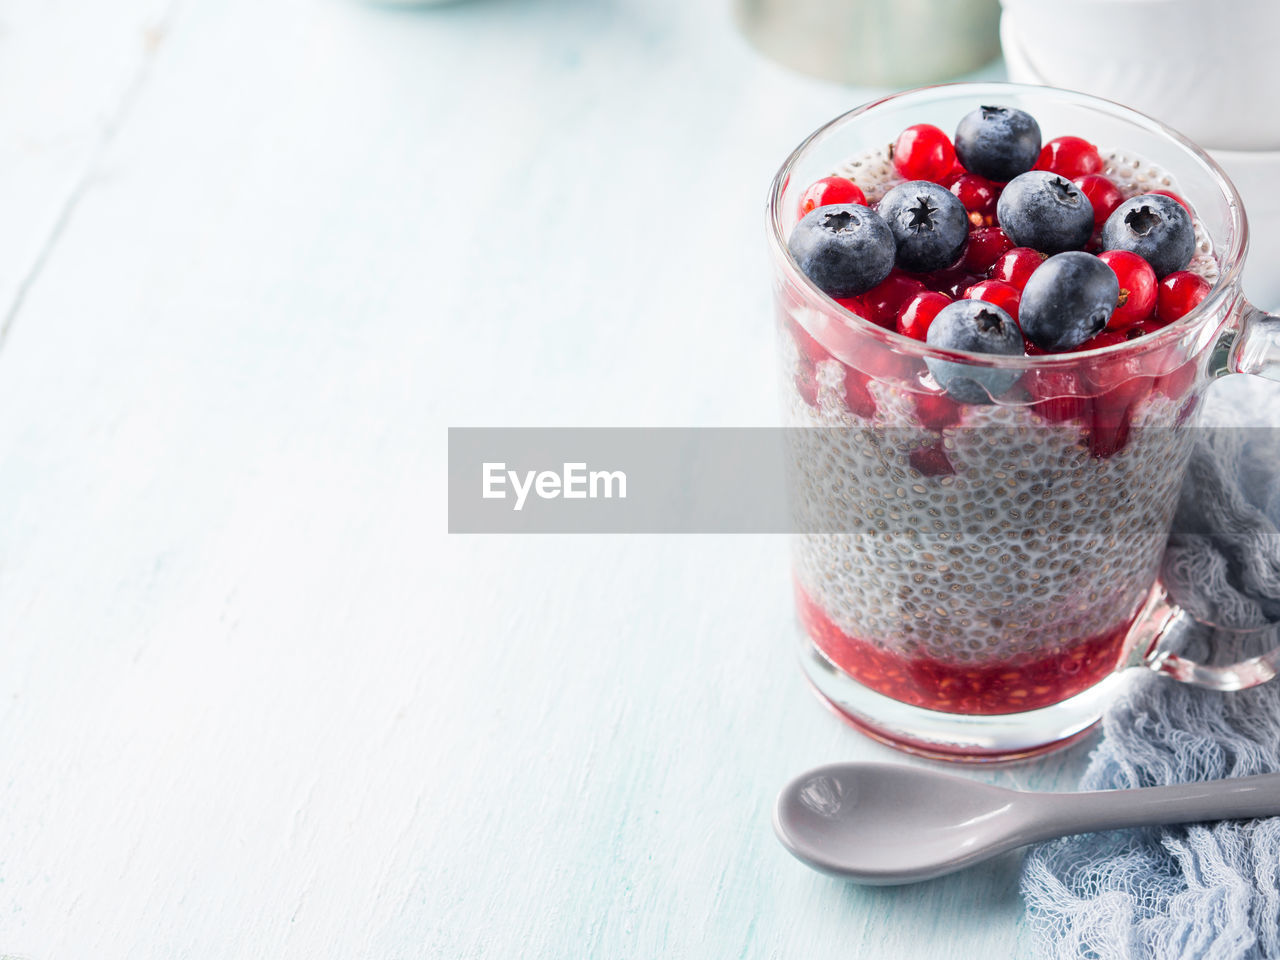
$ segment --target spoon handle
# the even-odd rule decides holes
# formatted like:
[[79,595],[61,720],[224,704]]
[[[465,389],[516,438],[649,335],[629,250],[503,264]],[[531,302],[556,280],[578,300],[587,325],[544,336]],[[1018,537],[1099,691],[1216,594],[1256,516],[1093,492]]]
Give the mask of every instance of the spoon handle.
[[[1043,817],[1043,838],[1118,828],[1280,815],[1280,773],[1138,789],[1040,795],[1046,809],[1036,810],[1037,818]],[[1035,833],[1041,834],[1038,823]]]

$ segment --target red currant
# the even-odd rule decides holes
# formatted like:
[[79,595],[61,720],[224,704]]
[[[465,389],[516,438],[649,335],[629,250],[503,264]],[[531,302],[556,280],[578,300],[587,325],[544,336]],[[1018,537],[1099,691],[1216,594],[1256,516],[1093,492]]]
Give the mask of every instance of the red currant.
[[1064,136],[1052,140],[1043,146],[1034,169],[1047,170],[1073,180],[1079,177],[1100,172],[1104,165],[1096,146],[1081,138],[1072,136]]
[[1124,447],[1127,441],[1133,413],[1141,402],[1150,394],[1155,383],[1155,378],[1148,376],[1137,376],[1122,382],[1094,398],[1089,440],[1089,448],[1092,455],[1099,458],[1107,458]]
[[975,174],[965,173],[949,185],[950,191],[956,196],[971,215],[976,214],[983,223],[995,216],[1000,189],[992,182]]
[[860,297],[852,297],[850,298],[835,298],[835,302],[845,309],[867,320],[867,310]]
[[922,425],[931,430],[939,431],[959,423],[962,416],[962,406],[945,393],[916,393],[914,399],[916,414]]
[[957,159],[948,173],[938,181],[940,185],[950,188],[954,182],[967,174],[967,170],[963,166]]
[[1120,289],[1117,305],[1106,325],[1107,330],[1121,330],[1147,320],[1155,310],[1157,295],[1157,280],[1154,270],[1147,261],[1137,254],[1123,250],[1110,250],[1099,254],[1099,259],[1112,268],[1118,278]]
[[1109,216],[1124,201],[1124,196],[1114,182],[1100,174],[1087,174],[1073,180],[1089,200],[1093,209],[1095,227],[1101,227]]
[[1122,332],[1105,329],[1080,345],[1072,352],[1091,350],[1126,342],[1128,337]]
[[788,319],[787,324],[790,333],[796,344],[804,363],[811,367],[831,357],[828,351],[819,344],[806,330],[793,320]]
[[911,466],[924,476],[943,476],[955,474],[954,468],[950,462],[942,441],[938,440],[928,446],[917,448],[910,453],[908,458]]
[[[1132,351],[1122,351],[1089,361],[1080,374],[1094,391],[1089,428],[1088,446],[1093,456],[1107,458],[1122,448],[1127,442],[1133,411],[1151,393],[1157,378],[1145,373],[1145,361],[1133,356]],[[1105,330],[1081,345],[1079,349],[1092,349],[1126,343],[1128,339],[1126,332]]]
[[932,291],[923,291],[912,296],[903,307],[897,319],[896,330],[903,335],[921,341],[926,339],[928,328],[940,310],[952,301],[944,294]]
[[909,126],[899,135],[892,152],[894,165],[900,175],[909,180],[920,180],[939,181],[949,174],[956,162],[954,147],[946,134],[935,126],[924,124]]
[[954,266],[920,276],[927,288],[944,294],[953,299],[958,299],[963,295],[963,291],[985,277],[967,270],[961,263]]
[[[1104,395],[1136,379],[1145,379],[1149,385],[1154,382],[1159,364],[1153,361],[1151,352],[1136,352],[1132,350],[1113,350],[1100,357],[1091,358],[1082,363],[1080,371],[1082,382],[1088,384],[1095,396]],[[1126,332],[1105,330],[1075,349],[1086,350],[1126,345],[1131,341]]]
[[897,270],[893,270],[887,278],[878,285],[859,297],[864,308],[863,313],[873,322],[883,327],[893,329],[899,313],[905,303],[912,297],[926,289],[924,283],[908,276]]
[[1189,360],[1172,371],[1161,376],[1156,381],[1156,388],[1173,400],[1181,399],[1194,384],[1197,376],[1197,361]]
[[1183,317],[1201,303],[1210,291],[1210,284],[1198,275],[1185,271],[1175,271],[1161,280],[1158,287],[1156,310],[1156,318],[1159,325],[1163,326]]
[[1175,200],[1190,214],[1194,217],[1194,212],[1186,200],[1178,194],[1172,191],[1164,189],[1158,189],[1149,192],[1151,193],[1163,195]]
[[863,418],[869,418],[874,415],[876,408],[875,402],[868,389],[869,377],[865,374],[851,367],[846,367],[844,381],[845,402],[849,410],[854,414]]
[[1020,291],[1024,288],[1031,275],[1046,259],[1046,255],[1029,247],[1015,247],[1002,255],[995,263],[989,272],[991,278],[1009,283]]
[[801,196],[799,206],[799,215],[801,219],[817,207],[835,204],[851,204],[866,205],[865,193],[852,181],[842,177],[833,176],[821,179],[810,185]]
[[1023,382],[1035,401],[1032,408],[1049,422],[1057,423],[1083,419],[1089,413],[1090,401],[1085,388],[1081,385],[1075,372],[1071,370],[1036,369],[1028,372]]
[[979,282],[967,289],[964,294],[966,299],[979,300],[993,304],[1001,308],[1017,322],[1021,295],[1020,291],[1011,284],[1003,281],[987,279]]
[[1013,243],[1000,227],[976,228],[970,232],[966,247],[959,264],[964,268],[974,273],[982,274],[989,270],[1001,256],[1013,248]]

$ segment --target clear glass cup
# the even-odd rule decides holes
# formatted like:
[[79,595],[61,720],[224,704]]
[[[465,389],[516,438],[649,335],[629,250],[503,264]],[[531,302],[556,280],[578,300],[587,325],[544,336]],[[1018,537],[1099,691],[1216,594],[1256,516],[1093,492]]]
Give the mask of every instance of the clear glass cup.
[[[1239,288],[1248,230],[1238,193],[1216,163],[1194,144],[1155,121],[1110,101],[1046,87],[966,82],[912,90],[867,104],[830,122],[803,142],[785,162],[773,182],[767,218],[778,312],[785,416],[792,435],[793,502],[802,531],[793,538],[793,565],[806,676],[826,702],[864,732],[907,751],[948,759],[986,761],[1030,756],[1071,742],[1097,721],[1128,666],[1143,665],[1176,679],[1226,690],[1255,685],[1275,675],[1275,651],[1226,667],[1194,663],[1175,653],[1170,640],[1190,623],[1156,581],[1195,431],[1202,396],[1217,377],[1238,371],[1280,380],[1280,320],[1252,308]],[[1036,116],[1046,139],[1070,133],[1150,162],[1125,172],[1152,189],[1171,185],[1190,202],[1219,265],[1217,283],[1199,307],[1166,328],[1114,346],[1070,354],[998,358],[934,349],[856,316],[817,289],[796,267],[785,246],[805,187],[870,148],[891,143],[906,125],[929,122],[950,131],[964,114],[984,102],[1019,107]],[[1011,388],[984,404],[956,404],[928,373],[926,358],[1007,371]]]

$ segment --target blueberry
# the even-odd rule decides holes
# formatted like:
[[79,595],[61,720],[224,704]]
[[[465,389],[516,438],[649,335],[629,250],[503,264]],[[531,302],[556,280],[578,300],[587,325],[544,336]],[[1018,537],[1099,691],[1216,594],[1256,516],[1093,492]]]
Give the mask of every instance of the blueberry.
[[805,216],[795,227],[788,242],[788,248],[800,269],[825,293],[834,298],[847,298],[866,292],[884,280],[893,268],[895,248],[894,237],[882,218],[868,207],[855,204],[839,204],[818,207]]
[[1002,106],[982,106],[963,117],[956,130],[954,144],[959,160],[967,170],[998,182],[1006,182],[1031,169],[1037,161],[1041,148],[1041,132],[1035,119],[1024,111]]
[[1139,255],[1149,263],[1159,278],[1183,269],[1189,264],[1195,248],[1194,227],[1190,216],[1182,205],[1172,198],[1159,194],[1146,194],[1127,200],[1114,210],[1103,226],[1101,236],[1103,250],[1125,250]]
[[[978,353],[1013,356],[1024,356],[1023,339],[1017,325],[1010,315],[1000,307],[979,300],[959,300],[949,304],[936,315],[926,334],[926,343],[934,347]],[[987,403],[1010,389],[1020,376],[1019,371],[998,369],[957,362],[926,358],[926,364],[936,380],[958,401],[972,404]]]
[[1004,189],[998,201],[997,212],[1000,225],[1017,246],[1031,247],[1047,254],[1080,249],[1090,240],[1094,226],[1093,208],[1089,200],[1072,181],[1052,172],[1032,170],[1015,177]]
[[961,254],[968,236],[968,214],[960,200],[946,188],[930,181],[908,181],[897,186],[886,193],[878,205],[878,211],[887,223],[896,242],[897,263],[900,268],[912,272],[929,272],[955,264]]
[[1076,347],[1102,330],[1116,307],[1120,290],[1117,275],[1106,263],[1091,254],[1072,250],[1050,257],[1032,274],[1023,291],[1019,307],[1019,320],[1024,336],[1045,350],[1064,350]]

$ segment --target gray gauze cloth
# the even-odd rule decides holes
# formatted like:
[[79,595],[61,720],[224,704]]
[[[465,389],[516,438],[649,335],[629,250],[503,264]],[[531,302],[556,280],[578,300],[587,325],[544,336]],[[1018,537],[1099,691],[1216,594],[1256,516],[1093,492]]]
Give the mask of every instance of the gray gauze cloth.
[[[1280,958],[1280,817],[1257,820],[1109,832],[1061,839],[1033,848],[1024,862],[1022,888],[1038,954],[1042,957],[1161,960],[1172,958]],[[1198,618],[1227,626],[1251,627],[1280,621],[1280,429],[1253,427],[1206,430],[1196,443],[1165,559],[1163,577],[1173,597]],[[1092,755],[1080,788],[1090,790],[1144,787],[1280,771],[1280,679],[1250,690],[1228,693],[1202,690],[1151,673],[1138,679],[1104,716],[1102,741]],[[1184,652],[1224,662],[1262,652],[1277,632],[1250,639],[1250,649],[1231,650],[1239,638],[1205,629]],[[1280,408],[1273,393],[1264,400],[1272,411]]]

